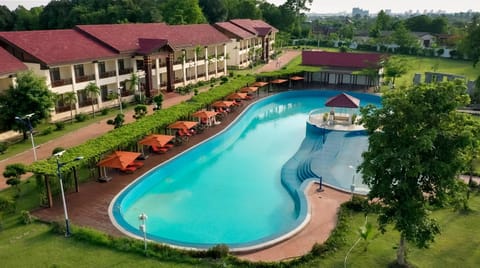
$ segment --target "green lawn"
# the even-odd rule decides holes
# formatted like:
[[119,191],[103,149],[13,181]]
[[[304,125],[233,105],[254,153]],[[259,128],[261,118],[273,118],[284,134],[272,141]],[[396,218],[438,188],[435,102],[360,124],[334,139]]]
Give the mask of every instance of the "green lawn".
[[396,86],[407,86],[413,84],[413,78],[415,73],[420,73],[422,76],[422,80],[423,82],[425,77],[424,74],[426,72],[433,72],[435,68],[436,72],[452,74],[465,76],[470,80],[475,80],[480,74],[480,66],[476,66],[476,68],[474,68],[472,63],[468,61],[463,61],[439,58],[416,57],[400,55],[398,56],[401,57],[406,58],[409,66],[409,70],[408,73],[399,78],[396,79]]
[[[416,267],[477,267],[480,262],[480,236],[478,233],[478,224],[480,221],[480,194],[478,193],[470,199],[470,205],[473,211],[467,214],[455,212],[451,209],[444,209],[436,211],[433,214],[441,226],[441,234],[436,236],[436,241],[427,249],[418,249],[411,245],[408,246],[408,251],[407,260]],[[347,267],[385,267],[395,259],[399,236],[398,232],[389,230],[384,234],[375,229],[375,233],[367,248],[364,252],[365,245],[364,240],[360,241],[350,254],[348,258]],[[352,216],[351,224],[352,228],[347,239],[347,246],[340,249],[335,253],[324,259],[318,259],[300,267],[343,267],[345,255],[353,244],[359,237],[357,232],[358,228],[364,224],[365,219],[363,213],[357,213]],[[376,224],[376,217],[372,215],[369,218],[369,222]]]

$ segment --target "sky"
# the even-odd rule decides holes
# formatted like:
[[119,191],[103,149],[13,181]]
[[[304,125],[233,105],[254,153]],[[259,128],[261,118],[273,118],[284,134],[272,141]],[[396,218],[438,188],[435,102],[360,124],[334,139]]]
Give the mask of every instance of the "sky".
[[[455,12],[464,12],[471,10],[480,12],[480,1],[476,0],[457,0],[453,1],[447,0],[378,0],[338,0],[334,1],[328,0],[314,0],[312,5],[310,6],[311,12],[318,13],[333,13],[342,12],[351,13],[352,8],[356,7],[369,10],[370,14],[375,14],[382,10],[389,9],[394,13],[402,13],[410,10],[414,12],[419,11],[423,14],[423,10],[432,11],[442,10],[450,13]],[[0,0],[0,5],[6,5],[10,10],[14,10],[18,5],[22,5],[26,8],[48,4],[49,0]],[[286,0],[266,0],[276,5],[283,4]]]

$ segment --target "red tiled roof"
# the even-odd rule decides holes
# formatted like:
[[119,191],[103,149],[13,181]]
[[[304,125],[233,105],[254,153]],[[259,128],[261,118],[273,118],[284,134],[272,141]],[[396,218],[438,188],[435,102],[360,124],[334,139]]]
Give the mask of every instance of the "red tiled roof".
[[223,30],[229,33],[234,36],[239,38],[244,39],[250,38],[255,36],[256,35],[252,33],[243,29],[240,27],[230,22],[218,22],[213,25],[215,26],[221,30]]
[[68,29],[66,30],[52,30],[28,31],[0,32],[0,39],[4,40],[12,46],[20,48],[41,62],[47,65],[55,65],[67,63],[74,63],[113,57],[117,55],[113,51],[76,31]]
[[139,50],[137,50],[138,53],[142,55],[146,55],[152,53],[154,50],[159,49],[165,46],[168,46],[168,40],[164,39],[147,39],[142,38],[138,39],[139,46]]
[[278,32],[278,30],[272,26],[265,22],[261,20],[241,19],[232,19],[234,20],[230,20],[230,22],[244,29],[245,30],[250,32],[259,36],[265,36],[271,32]]
[[85,33],[111,47],[120,53],[134,52],[140,49],[139,39],[166,39],[171,47],[176,49],[186,47],[200,45],[204,46],[207,45],[228,42],[229,38],[217,30],[212,26],[208,24],[176,25],[167,25],[163,23],[145,23],[143,24],[117,24],[95,25],[84,25],[76,26],[76,29]]
[[13,74],[17,72],[26,70],[28,69],[26,65],[2,48],[0,46],[0,75],[4,75]]
[[383,54],[369,53],[351,53],[335,52],[313,51],[302,51],[302,65],[319,66],[339,67],[352,68],[366,68],[374,66],[379,66],[382,59]]
[[325,104],[325,106],[330,107],[334,107],[353,108],[358,108],[360,104],[360,100],[359,99],[345,93],[344,93],[337,95],[328,99]]

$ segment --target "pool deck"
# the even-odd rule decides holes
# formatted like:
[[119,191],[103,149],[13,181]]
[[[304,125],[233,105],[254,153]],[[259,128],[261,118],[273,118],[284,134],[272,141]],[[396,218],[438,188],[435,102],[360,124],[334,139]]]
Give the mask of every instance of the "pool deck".
[[[240,107],[225,117],[221,124],[207,129],[203,133],[192,136],[188,142],[173,148],[165,154],[151,154],[149,158],[143,161],[146,165],[132,174],[124,174],[110,169],[108,175],[112,177],[111,181],[104,183],[92,181],[81,184],[78,193],[70,191],[66,195],[66,201],[70,220],[74,225],[92,227],[114,236],[126,236],[115,228],[108,217],[108,207],[113,198],[125,187],[150,169],[208,138],[226,128],[252,101],[247,101]],[[315,243],[322,243],[326,240],[336,224],[336,214],[341,203],[347,201],[351,195],[325,187],[325,191],[318,193],[316,184],[312,184],[307,190],[310,205],[311,219],[304,229],[294,236],[286,240],[268,248],[249,253],[235,254],[241,258],[256,261],[278,261],[301,256],[309,252]],[[52,208],[43,208],[32,212],[33,215],[44,221],[64,221],[62,202],[57,195]]]

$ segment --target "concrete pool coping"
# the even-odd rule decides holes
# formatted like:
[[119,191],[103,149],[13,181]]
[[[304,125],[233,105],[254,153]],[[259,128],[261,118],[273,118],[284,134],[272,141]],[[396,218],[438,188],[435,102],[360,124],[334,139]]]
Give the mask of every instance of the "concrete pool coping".
[[[222,124],[206,130],[203,134],[197,135],[190,139],[189,143],[176,148],[164,155],[153,155],[145,161],[145,167],[134,174],[121,174],[115,172],[111,175],[114,179],[107,183],[100,183],[92,181],[82,184],[80,189],[81,193],[67,193],[67,203],[72,223],[79,226],[89,226],[115,236],[125,236],[111,224],[106,211],[113,197],[146,170],[152,168],[160,163],[165,161],[182,151],[191,147],[220,131],[234,120],[246,106],[245,105],[225,118]],[[235,254],[239,257],[252,260],[276,261],[300,256],[308,252],[315,243],[323,243],[335,226],[336,220],[336,214],[340,204],[348,200],[350,195],[346,193],[339,192],[327,187],[323,193],[317,193],[312,185],[307,189],[309,202],[313,206],[310,208],[311,214],[311,219],[306,226],[295,235],[284,241],[265,249],[250,253]],[[49,209],[42,209],[32,212],[35,216],[47,221],[62,220],[63,210],[58,198],[54,203],[54,207]]]

